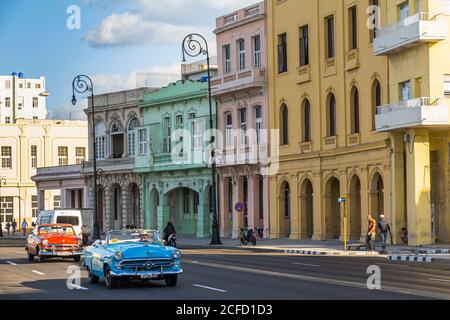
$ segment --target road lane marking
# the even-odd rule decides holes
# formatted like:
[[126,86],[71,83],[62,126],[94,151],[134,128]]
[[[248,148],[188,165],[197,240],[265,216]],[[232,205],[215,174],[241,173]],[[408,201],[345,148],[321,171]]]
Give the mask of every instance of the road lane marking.
[[411,265],[403,264],[387,263],[377,263],[377,265],[395,266],[396,268],[397,266],[404,267],[411,267]]
[[17,254],[21,254],[22,255],[26,252],[14,252]]
[[10,261],[7,261],[5,262],[11,265],[16,266],[17,264]]
[[321,265],[312,264],[302,263],[293,263],[293,265],[309,266],[314,267],[321,267]]
[[39,271],[35,270],[32,270],[30,271],[39,275],[44,275],[46,274]]
[[450,280],[444,279],[430,278],[428,279],[432,281],[437,281],[450,282]]
[[[242,272],[283,278],[306,281],[336,285],[359,288],[363,289],[367,289],[366,283],[334,279],[319,277],[285,273],[252,268],[251,269],[244,267],[214,263],[206,262],[198,262],[195,264],[202,266],[215,268]],[[390,286],[382,286],[381,292],[383,291],[406,294],[407,291],[410,295],[428,297],[446,300],[450,300],[448,295],[439,293],[413,289]],[[185,259],[185,263],[193,263],[189,260]]]
[[226,290],[221,289],[205,286],[197,284],[193,284],[194,287],[197,287],[206,289],[220,292],[224,293],[228,291]]
[[90,289],[74,284],[68,284],[68,288],[71,289],[85,290],[89,290]]

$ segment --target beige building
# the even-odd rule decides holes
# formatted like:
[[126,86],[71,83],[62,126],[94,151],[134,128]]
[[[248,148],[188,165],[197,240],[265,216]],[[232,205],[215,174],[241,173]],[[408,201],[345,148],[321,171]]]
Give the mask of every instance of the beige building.
[[[367,214],[372,214],[376,219],[383,212],[391,222],[393,219],[391,208],[390,146],[387,133],[376,131],[374,122],[376,106],[388,102],[388,62],[386,57],[373,55],[374,31],[367,27],[369,5],[378,3],[382,12],[386,10],[386,1],[352,0],[267,0],[268,22],[269,94],[269,128],[280,130],[279,174],[270,177],[270,234],[271,238],[288,237],[292,239],[311,238],[315,240],[344,239],[344,209],[338,202],[338,197],[347,197],[348,219],[347,237],[356,240],[365,239],[367,227]],[[395,239],[400,238],[400,229],[405,225],[395,224]],[[381,23],[385,24],[386,15],[381,15]]]
[[61,166],[79,164],[87,158],[87,149],[88,137],[87,122],[83,121],[37,120],[31,120],[17,119],[16,124],[0,124],[0,218],[2,223],[16,219],[17,223],[25,218],[29,225],[38,214],[38,200],[42,202],[41,209],[60,208],[62,199],[59,189],[49,190],[38,194],[35,183],[31,179],[37,172],[37,168]]

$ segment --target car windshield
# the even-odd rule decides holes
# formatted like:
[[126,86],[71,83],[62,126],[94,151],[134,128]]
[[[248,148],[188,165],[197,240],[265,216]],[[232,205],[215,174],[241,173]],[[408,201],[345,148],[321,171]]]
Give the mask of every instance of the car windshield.
[[125,242],[151,242],[149,243],[158,242],[162,242],[159,232],[155,230],[122,230],[120,231],[110,231],[107,236],[107,240],[108,244],[120,243]]
[[74,229],[70,226],[42,226],[41,228],[40,226],[39,232],[41,235],[46,234],[58,234],[71,235],[75,235]]

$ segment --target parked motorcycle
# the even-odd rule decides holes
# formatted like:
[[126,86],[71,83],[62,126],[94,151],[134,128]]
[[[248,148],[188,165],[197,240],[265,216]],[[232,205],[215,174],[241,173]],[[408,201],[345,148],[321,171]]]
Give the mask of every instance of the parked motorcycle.
[[241,231],[239,239],[241,244],[243,245],[247,245],[248,243],[252,243],[254,247],[256,244],[256,238],[252,229],[241,229]]

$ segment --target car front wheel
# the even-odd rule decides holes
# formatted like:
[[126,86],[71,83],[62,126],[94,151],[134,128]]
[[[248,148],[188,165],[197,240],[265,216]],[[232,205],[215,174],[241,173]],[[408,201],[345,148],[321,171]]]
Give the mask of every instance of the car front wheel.
[[33,262],[34,260],[34,255],[28,252],[27,255],[28,253],[28,261]]
[[168,287],[172,287],[176,286],[177,282],[177,280],[178,276],[176,275],[169,275],[165,277],[165,282]]
[[105,281],[107,288],[112,289],[116,288],[117,284],[117,279],[111,275],[111,271],[109,267],[110,266],[105,266]]

